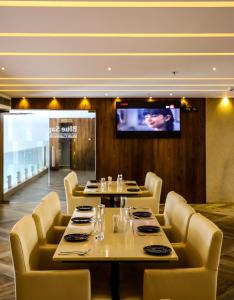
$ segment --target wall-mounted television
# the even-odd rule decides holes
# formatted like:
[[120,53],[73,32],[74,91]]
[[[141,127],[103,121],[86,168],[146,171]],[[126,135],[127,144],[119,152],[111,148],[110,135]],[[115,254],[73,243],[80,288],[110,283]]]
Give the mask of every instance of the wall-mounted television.
[[162,101],[148,102],[139,100],[137,101],[124,101],[116,103],[116,137],[121,138],[135,137],[144,138],[180,137],[181,133],[181,121],[180,116],[181,108],[180,101]]

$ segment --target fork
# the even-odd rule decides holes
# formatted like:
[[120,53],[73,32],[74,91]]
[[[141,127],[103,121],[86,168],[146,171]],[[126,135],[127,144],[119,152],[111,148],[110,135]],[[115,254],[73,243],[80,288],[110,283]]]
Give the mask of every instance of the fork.
[[89,250],[81,251],[76,250],[78,251],[62,251],[59,253],[57,254],[60,255],[70,255],[71,254],[84,255],[88,254],[91,250],[92,249],[87,249]]

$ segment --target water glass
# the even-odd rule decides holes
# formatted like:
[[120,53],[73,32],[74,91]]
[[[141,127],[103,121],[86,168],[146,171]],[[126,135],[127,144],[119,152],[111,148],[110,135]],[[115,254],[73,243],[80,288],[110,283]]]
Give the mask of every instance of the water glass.
[[127,201],[127,197],[122,197],[124,196],[120,197],[120,207],[122,208],[126,207]]
[[104,190],[106,186],[105,178],[101,178],[101,190]]
[[116,233],[119,231],[119,227],[120,215],[113,215],[113,232]]
[[103,218],[105,210],[105,205],[103,204],[99,204],[98,206],[98,210],[97,214],[98,218]]
[[97,218],[95,224],[95,238],[101,240],[104,238],[104,230],[103,228],[104,226],[102,218]]

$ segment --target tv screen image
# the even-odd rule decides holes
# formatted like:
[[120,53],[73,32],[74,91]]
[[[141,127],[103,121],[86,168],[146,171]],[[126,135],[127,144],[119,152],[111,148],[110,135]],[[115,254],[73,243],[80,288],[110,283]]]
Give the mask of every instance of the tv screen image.
[[116,129],[117,137],[176,137],[180,136],[180,102],[170,102],[166,103],[162,102],[152,103],[144,102],[146,103],[129,103],[126,102],[122,103],[117,103],[116,110]]

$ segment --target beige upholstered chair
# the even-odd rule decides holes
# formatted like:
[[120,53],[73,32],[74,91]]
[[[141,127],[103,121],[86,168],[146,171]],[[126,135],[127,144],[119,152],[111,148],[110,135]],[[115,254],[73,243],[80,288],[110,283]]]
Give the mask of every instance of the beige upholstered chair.
[[[16,300],[50,300],[54,299],[59,300],[68,300],[68,293],[70,298],[80,300],[91,300],[91,292],[90,273],[88,269],[74,270],[59,270],[53,269],[53,264],[52,260],[51,251],[42,251],[46,249],[49,250],[49,248],[43,246],[39,246],[38,241],[38,237],[36,227],[32,216],[26,216],[19,220],[15,225],[11,231],[10,236],[12,254],[15,274],[16,294]],[[49,252],[50,257],[47,256]]]
[[160,225],[167,226],[167,225],[170,226],[170,217],[173,213],[174,206],[179,202],[187,203],[186,199],[177,193],[173,191],[172,191],[167,194],[167,195],[164,208],[164,213],[162,214],[157,214],[155,215],[160,224]]
[[71,215],[69,215],[62,213],[61,209],[61,205],[58,193],[56,192],[51,192],[42,198],[42,202],[44,202],[51,214],[54,219],[54,223],[53,221],[54,226],[58,227],[60,226],[65,227],[67,226],[69,221],[70,221]]
[[34,218],[38,233],[40,244],[58,244],[64,232],[70,218],[70,217],[62,214],[58,194],[53,191],[43,198],[41,203],[35,208],[32,214],[33,218]]
[[155,174],[151,172],[148,172],[152,174],[150,174],[148,190],[150,194],[150,196],[146,197],[128,197],[127,200],[127,206],[140,207],[150,207],[154,213],[158,213],[159,211],[160,198],[161,194],[162,183],[162,179]]
[[146,173],[144,186],[139,186],[142,192],[143,190],[144,194],[148,192],[150,183],[150,178],[153,173],[150,171],[149,171]]
[[185,244],[176,245],[174,248],[179,256],[178,262],[173,262],[170,268],[166,267],[162,268],[161,264],[153,263],[151,268],[150,263],[144,271],[143,278],[143,286],[142,283],[142,277],[132,273],[121,285],[121,300],[159,300],[163,299],[180,300],[216,300],[217,279],[217,275],[220,257],[222,238],[222,232],[216,225],[202,215],[196,213],[192,215],[189,227],[187,241]]
[[73,188],[72,194],[75,196],[82,196],[83,194],[84,186],[79,185],[78,180],[78,179],[77,175],[75,171],[71,171],[67,176],[68,176],[70,181]]
[[75,188],[75,186],[73,178],[71,175],[71,173],[69,173],[64,179],[64,184],[66,199],[67,208],[67,212],[68,214],[72,214],[76,206],[81,205],[89,205],[96,206],[101,203],[101,199],[100,197],[86,196],[82,193],[82,196],[74,196],[74,194],[73,192]]
[[216,300],[217,280],[217,275],[220,257],[222,238],[222,232],[218,227],[205,217],[199,214],[194,214],[191,218],[188,233],[187,241],[184,248],[181,248],[180,253],[180,261],[178,264],[178,268],[172,269],[162,269],[146,270],[144,271],[143,292],[143,300],[162,299],[185,300]]
[[187,237],[188,229],[190,220],[193,214],[195,214],[195,210],[189,205],[181,201],[182,202],[178,202],[173,206],[173,210],[172,212],[169,216],[168,221],[169,226],[162,226],[162,227],[168,238],[171,243],[181,243],[186,241]]

